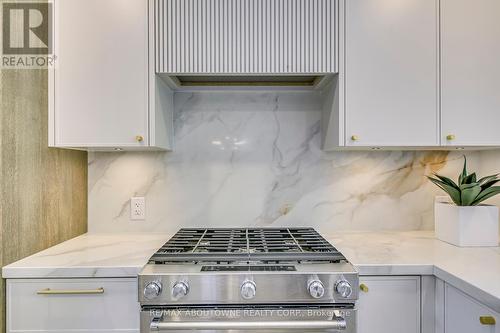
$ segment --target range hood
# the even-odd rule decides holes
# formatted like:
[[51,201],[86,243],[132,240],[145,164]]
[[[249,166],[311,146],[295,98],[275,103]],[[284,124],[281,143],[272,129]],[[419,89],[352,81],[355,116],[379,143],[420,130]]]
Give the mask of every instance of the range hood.
[[220,74],[205,74],[201,75],[185,74],[179,74],[159,73],[160,78],[173,90],[185,90],[214,88],[219,89],[245,88],[246,87],[256,89],[260,88],[293,89],[304,89],[313,90],[321,88],[331,81],[335,74],[331,73],[325,74],[290,74],[272,75],[266,74],[252,75],[232,74],[234,75]]
[[340,4],[337,0],[317,0],[313,1],[293,0],[282,1],[214,0],[210,1],[202,0],[181,1],[157,0],[154,7],[154,35],[151,41],[155,46],[154,58],[155,72],[173,89],[213,87],[283,87],[299,89],[313,89],[321,86],[339,72],[340,66],[339,53],[339,44],[342,24],[339,20]]

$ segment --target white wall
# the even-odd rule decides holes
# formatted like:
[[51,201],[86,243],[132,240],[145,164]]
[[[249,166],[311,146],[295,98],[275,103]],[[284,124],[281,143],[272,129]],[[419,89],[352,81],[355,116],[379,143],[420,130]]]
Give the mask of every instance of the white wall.
[[[145,231],[176,231],[179,227],[196,226],[259,226],[296,225],[314,226],[324,231],[349,230],[412,230],[433,228],[432,198],[440,192],[423,175],[436,171],[455,177],[461,168],[462,152],[350,152],[323,153],[319,148],[320,110],[319,98],[306,93],[184,93],[176,95],[175,130],[175,151],[170,153],[89,153],[89,228],[90,232]],[[133,196],[146,196],[147,220],[142,222],[129,221],[129,199]],[[468,152],[471,168],[478,168],[481,161],[492,163],[500,160],[500,154]],[[281,214],[284,206],[292,207],[287,215]]]

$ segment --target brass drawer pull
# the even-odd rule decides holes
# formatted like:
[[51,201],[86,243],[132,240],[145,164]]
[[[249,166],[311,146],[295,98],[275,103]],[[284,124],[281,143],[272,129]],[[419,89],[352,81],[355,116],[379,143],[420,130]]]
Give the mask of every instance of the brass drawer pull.
[[53,290],[49,288],[44,289],[37,291],[38,296],[39,295],[78,295],[99,294],[103,294],[104,292],[104,288],[100,287],[102,288],[86,290]]
[[361,291],[365,292],[365,293],[369,291],[369,289],[367,285],[363,284],[361,284],[359,288],[360,288]]
[[482,325],[495,325],[496,323],[496,321],[494,317],[490,316],[480,316],[479,320]]

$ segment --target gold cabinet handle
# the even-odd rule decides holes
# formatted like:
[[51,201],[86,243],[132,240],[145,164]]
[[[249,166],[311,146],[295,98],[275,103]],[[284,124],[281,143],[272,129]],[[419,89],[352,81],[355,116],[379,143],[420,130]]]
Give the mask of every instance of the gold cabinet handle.
[[492,316],[481,316],[480,315],[479,320],[482,325],[495,325],[496,323],[496,321],[494,317]]
[[450,134],[446,136],[446,138],[448,141],[452,141],[456,139],[456,136],[454,134]]
[[144,141],[144,137],[140,135],[137,135],[135,138],[137,142],[142,142]]
[[351,138],[352,141],[359,141],[359,136],[355,135],[352,135]]
[[37,291],[38,296],[39,295],[78,295],[99,294],[103,294],[104,292],[104,288],[100,287],[102,288],[86,290],[53,290],[49,288],[44,289]]
[[364,284],[360,284],[359,288],[360,288],[361,291],[365,292],[365,293],[369,291],[369,290],[368,286]]

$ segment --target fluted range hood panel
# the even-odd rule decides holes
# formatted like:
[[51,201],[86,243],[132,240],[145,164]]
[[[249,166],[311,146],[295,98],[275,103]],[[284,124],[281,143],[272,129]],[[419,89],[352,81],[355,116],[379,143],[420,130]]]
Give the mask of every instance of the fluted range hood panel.
[[155,5],[155,50],[156,72],[172,77],[174,82],[184,86],[231,85],[270,86],[311,86],[320,81],[322,77],[339,72],[339,0],[316,0],[312,1],[298,0],[258,0],[254,1],[238,0],[227,1],[221,0],[156,0]]

